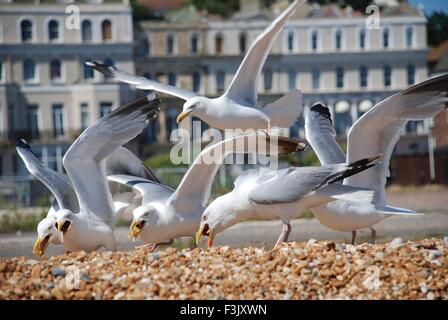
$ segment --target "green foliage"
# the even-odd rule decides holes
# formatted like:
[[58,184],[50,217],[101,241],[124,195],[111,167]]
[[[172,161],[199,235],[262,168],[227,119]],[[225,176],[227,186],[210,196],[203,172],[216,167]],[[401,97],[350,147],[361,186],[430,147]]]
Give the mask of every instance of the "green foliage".
[[428,21],[427,23],[428,43],[431,46],[436,46],[447,40],[448,40],[448,14],[443,12],[434,12],[429,16],[427,17]]
[[225,17],[231,16],[235,12],[239,9],[239,0],[228,0],[224,1],[220,0],[188,0],[188,3],[193,5],[199,10],[206,10],[211,13],[221,15]]
[[9,233],[19,231],[35,231],[39,222],[46,216],[46,212],[47,211],[43,210],[36,214],[29,214],[21,213],[17,210],[8,210],[10,211],[0,216],[0,233]]
[[151,18],[152,16],[150,11],[147,7],[143,6],[138,3],[138,0],[130,0],[130,2],[132,9],[133,15],[136,20],[142,20]]
[[145,160],[144,163],[146,166],[152,169],[165,168],[182,167],[186,167],[188,166],[183,164],[177,165],[173,164],[171,161],[170,157],[170,153],[164,153],[162,154],[158,154],[151,157]]

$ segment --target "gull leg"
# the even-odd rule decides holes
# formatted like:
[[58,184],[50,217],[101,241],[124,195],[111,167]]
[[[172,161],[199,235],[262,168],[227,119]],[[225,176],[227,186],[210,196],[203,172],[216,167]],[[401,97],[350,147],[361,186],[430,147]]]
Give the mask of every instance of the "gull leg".
[[351,244],[354,245],[355,245],[356,234],[356,230],[353,230],[352,233],[352,237]]
[[291,225],[288,223],[283,222],[283,226],[282,231],[273,249],[274,250],[276,250],[283,242],[287,242],[291,229]]
[[376,230],[372,227],[373,228],[369,228],[371,229],[372,243],[373,244],[375,244],[376,236]]
[[148,244],[136,247],[134,248],[139,249],[145,249],[147,248],[149,252],[154,252],[157,247],[161,245],[172,245],[174,241],[173,239],[168,240],[170,241],[156,243],[152,244]]

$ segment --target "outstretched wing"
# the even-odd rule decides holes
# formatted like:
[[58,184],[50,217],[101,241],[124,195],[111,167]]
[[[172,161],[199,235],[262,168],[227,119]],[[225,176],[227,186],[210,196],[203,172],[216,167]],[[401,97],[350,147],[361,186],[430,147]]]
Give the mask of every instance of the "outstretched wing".
[[104,64],[99,63],[95,61],[85,61],[86,65],[91,67],[100,72],[110,77],[134,86],[138,89],[147,90],[152,90],[168,94],[186,100],[198,96],[194,92],[168,85],[142,77],[130,74],[124,71],[120,70],[113,66],[108,66]]
[[274,175],[271,171],[260,175],[255,182],[258,185],[250,191],[248,196],[251,201],[261,204],[274,204],[295,202],[314,191],[324,188],[341,181],[347,177],[368,169],[376,165],[371,163],[379,157],[374,157],[367,159],[362,159],[350,164],[339,164],[316,167],[288,168],[277,171]]
[[[261,71],[275,39],[282,30],[285,24],[294,13],[299,4],[299,0],[296,0],[279,16],[259,35],[251,46],[244,58],[233,80],[225,94],[227,97],[243,105],[256,107],[257,99],[257,84]],[[305,1],[301,1],[300,4],[301,4]]]
[[327,106],[322,103],[315,103],[310,109],[305,116],[305,130],[306,138],[317,155],[321,165],[326,165],[342,163],[346,163],[346,156],[336,141],[336,133],[331,118],[331,114]]
[[160,182],[156,175],[152,171],[151,169],[146,167],[142,161],[131,151],[124,147],[120,147],[107,158],[107,175],[118,174],[122,174],[140,177],[149,180],[159,183]]
[[[268,155],[276,155],[287,154],[305,149],[306,145],[296,140],[280,137],[278,137],[277,148],[269,149],[272,137],[262,134],[254,134],[252,135],[243,135],[234,137],[209,146],[202,151],[192,164],[174,193],[169,200],[171,205],[180,213],[185,212],[190,213],[203,209],[206,205],[210,195],[214,178],[220,166],[228,155],[234,153],[265,153],[266,150]],[[264,145],[268,147],[264,150],[259,146]]]
[[142,197],[142,203],[145,204],[152,201],[166,199],[175,191],[169,187],[156,182],[145,179],[138,177],[126,175],[111,175],[107,177],[108,181],[112,181],[120,184],[125,185],[134,190],[140,193]]
[[146,126],[148,122],[158,115],[160,101],[153,95],[137,99],[118,108],[106,116],[98,120],[84,131],[75,141],[67,152],[63,160],[64,166],[73,185],[79,201],[81,213],[101,220],[111,225],[113,224],[114,210],[111,194],[107,185],[106,173],[106,158],[121,146],[136,137]]
[[386,203],[385,190],[386,180],[389,175],[389,161],[395,145],[399,138],[402,129],[409,120],[421,120],[432,117],[442,110],[448,107],[448,74],[425,81],[380,102],[360,118],[352,127],[348,135],[348,161],[368,156],[374,154],[383,154],[382,163],[373,169],[347,179],[344,184],[367,188],[375,191],[374,204],[378,207],[384,207]]
[[73,212],[78,212],[79,208],[78,201],[74,190],[68,178],[61,174],[45,166],[36,156],[25,140],[21,140],[16,142],[16,149],[29,172],[46,186],[54,196],[57,202],[58,208],[67,209]]

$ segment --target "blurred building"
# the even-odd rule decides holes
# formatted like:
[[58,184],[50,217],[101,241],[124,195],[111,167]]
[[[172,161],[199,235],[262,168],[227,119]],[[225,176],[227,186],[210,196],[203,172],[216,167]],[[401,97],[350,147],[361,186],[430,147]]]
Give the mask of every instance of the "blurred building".
[[[340,139],[344,140],[350,126],[377,102],[415,83],[426,80],[428,75],[426,56],[428,52],[426,34],[426,19],[422,13],[407,4],[399,4],[383,8],[381,12],[380,29],[366,29],[366,15],[348,8],[343,9],[337,5],[304,5],[300,7],[276,42],[265,66],[259,84],[259,105],[273,101],[293,88],[299,88],[303,91],[305,112],[317,100],[325,101],[329,106],[335,119],[336,129]],[[197,11],[194,7],[188,7],[166,14],[163,21],[140,21],[136,35],[136,72],[146,77],[195,91],[202,95],[213,97],[222,94],[229,85],[246,52],[254,40],[270,22],[288,5],[288,1],[241,0],[240,10],[229,21]],[[428,149],[428,135],[432,120],[422,122],[410,122],[397,147],[397,153],[425,153]],[[171,132],[176,126],[175,120],[183,102],[170,97],[166,102],[165,111],[159,119],[159,123],[149,140],[159,145],[167,142]],[[303,118],[290,130],[290,135],[304,137]]]
[[[84,60],[93,58],[113,64],[134,73],[133,50],[133,31],[132,12],[127,0],[82,0],[77,1],[63,0],[7,0],[0,3],[0,174],[3,178],[0,183],[7,186],[4,196],[19,196],[23,191],[11,189],[7,176],[28,175],[15,151],[15,140],[21,138],[27,139],[46,164],[62,173],[61,159],[75,137],[90,124],[119,104],[132,98],[134,93],[128,86],[114,82],[84,66]],[[67,7],[79,9],[79,25],[71,25],[70,13],[66,13]]]

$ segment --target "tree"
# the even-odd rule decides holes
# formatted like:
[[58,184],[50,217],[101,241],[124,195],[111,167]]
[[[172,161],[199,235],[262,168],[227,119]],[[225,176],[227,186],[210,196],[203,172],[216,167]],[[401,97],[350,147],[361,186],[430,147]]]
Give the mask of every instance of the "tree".
[[446,40],[448,40],[448,14],[441,12],[434,12],[429,16],[427,17],[428,21],[427,25],[428,41],[429,46],[436,46],[440,44]]
[[239,0],[228,0],[224,1],[220,0],[188,0],[188,3],[193,5],[199,10],[207,10],[209,13],[223,15],[221,16],[227,17],[231,16],[233,13],[239,9]]

